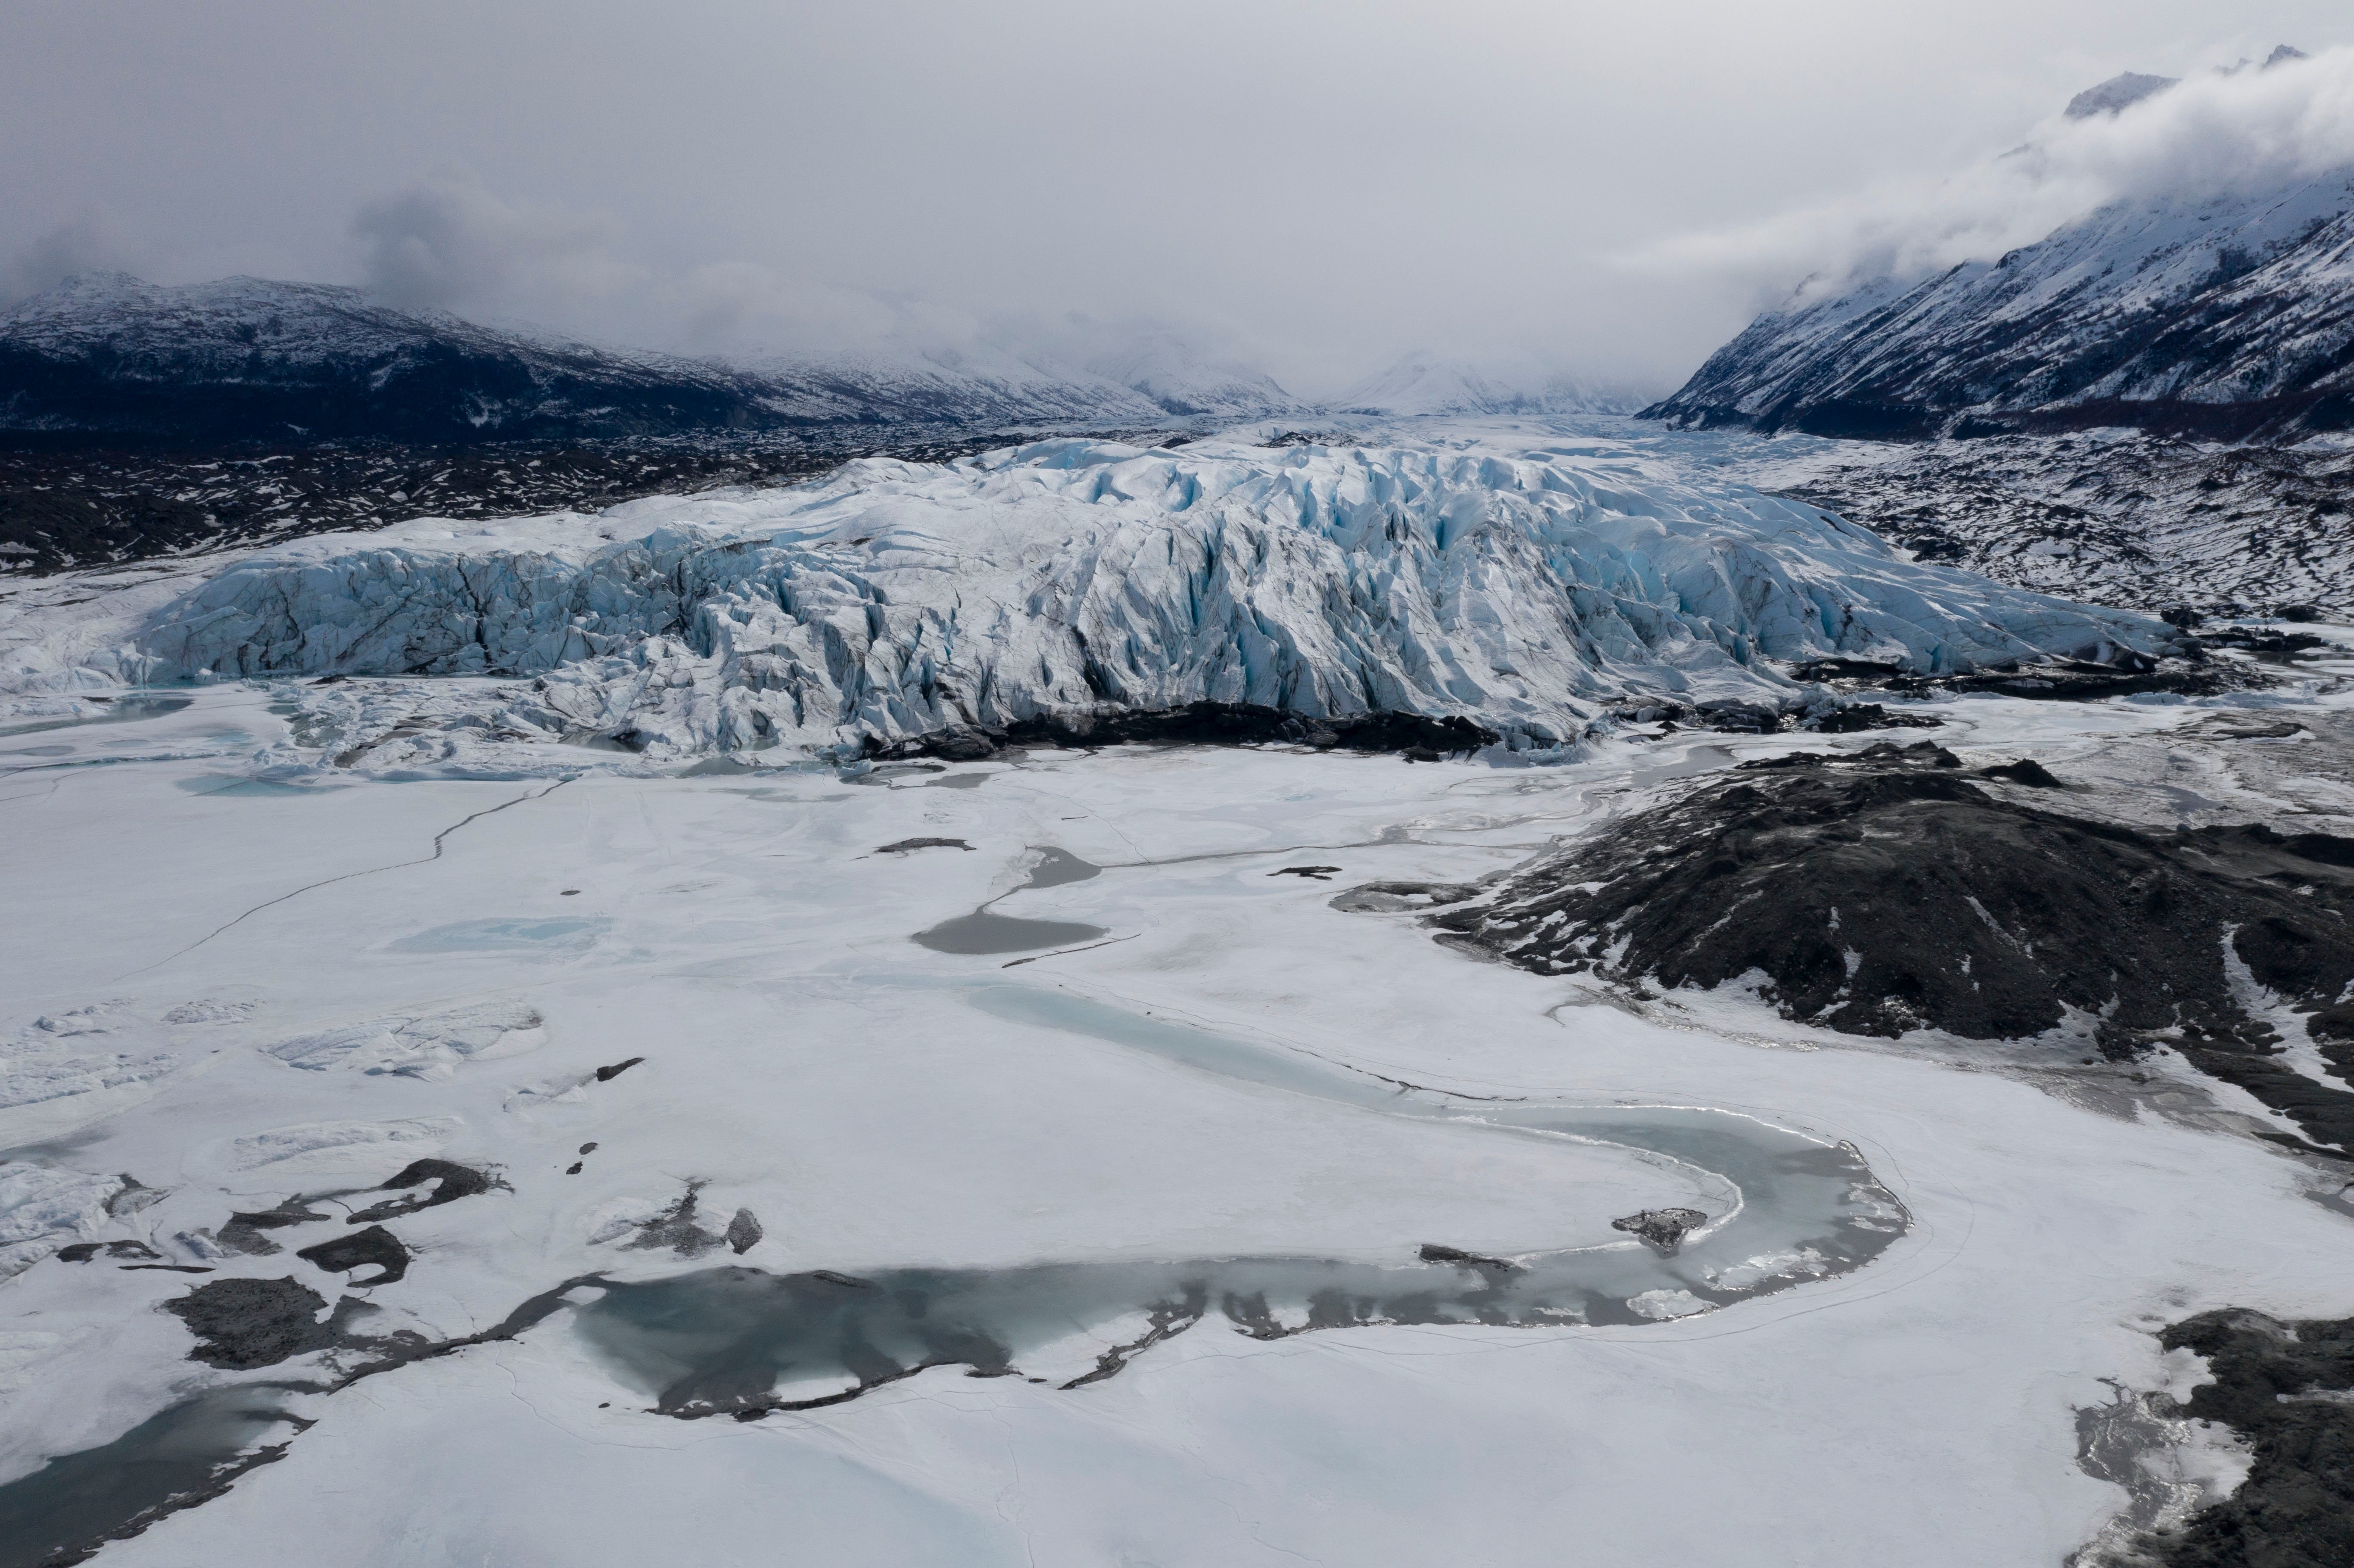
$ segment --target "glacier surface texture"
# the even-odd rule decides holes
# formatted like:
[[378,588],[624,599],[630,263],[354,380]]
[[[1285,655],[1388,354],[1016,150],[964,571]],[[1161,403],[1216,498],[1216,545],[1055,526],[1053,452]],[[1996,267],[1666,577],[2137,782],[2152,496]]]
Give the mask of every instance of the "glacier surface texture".
[[1801,703],[1780,662],[1831,656],[1898,662],[1921,673],[2165,648],[2174,633],[2155,620],[2073,604],[1909,559],[1873,535],[1806,503],[1680,479],[1657,459],[1609,442],[1271,449],[1217,440],[1165,450],[1068,439],[940,465],[864,460],[814,486],[635,503],[594,519],[567,514],[455,531],[447,523],[310,538],[239,559],[152,617],[114,667],[160,679],[334,673],[536,677],[505,692],[485,722],[520,737],[610,738],[652,757],[780,747],[835,752],[965,726],[1161,710],[1202,701],[1256,705],[1317,718],[1389,711],[1471,717],[1524,747],[1556,746],[1627,701]]

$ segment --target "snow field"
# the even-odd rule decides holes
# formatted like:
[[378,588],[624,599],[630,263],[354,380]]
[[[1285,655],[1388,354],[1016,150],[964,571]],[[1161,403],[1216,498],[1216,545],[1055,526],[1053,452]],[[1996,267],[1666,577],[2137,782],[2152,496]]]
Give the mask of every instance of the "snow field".
[[[1569,1542],[1600,1560],[2051,1562],[2087,1538],[2122,1495],[2075,1469],[2073,1407],[2169,1381],[2147,1330],[2211,1305],[2338,1314],[2354,1282],[2339,1216],[2305,1200],[2300,1168],[2246,1141],[2078,1108],[2012,1079],[1876,1050],[1768,1050],[1570,1001],[1575,988],[1440,948],[1409,916],[1331,910],[1335,892],[1369,879],[1472,881],[1630,801],[1628,779],[1695,743],[1607,749],[1592,761],[1541,770],[1278,753],[1120,749],[846,784],[829,774],[693,779],[378,782],[285,797],[183,791],[222,759],[148,760],[215,726],[273,745],[268,694],[228,685],[164,719],[62,733],[128,761],[57,769],[56,789],[16,804],[28,828],[0,915],[9,1028],[100,1002],[178,1053],[135,1107],[55,1099],[9,1141],[39,1170],[134,1176],[171,1195],[111,1228],[194,1262],[194,1232],[295,1192],[377,1181],[423,1152],[498,1168],[510,1185],[395,1222],[417,1258],[370,1328],[472,1332],[554,1281],[595,1269],[640,1279],[712,1264],[589,1239],[612,1214],[649,1215],[701,1179],[705,1213],[751,1208],[768,1235],[738,1262],[772,1270],[1300,1252],[1390,1261],[1426,1240],[1485,1251],[1608,1241],[1607,1219],[1639,1208],[1717,1202],[1688,1171],[1605,1147],[1384,1117],[1230,1082],[974,1006],[975,983],[1046,988],[1467,1093],[1720,1107],[1856,1143],[1914,1216],[1914,1231],[1863,1271],[1685,1320],[1617,1329],[1369,1328],[1260,1343],[1212,1319],[1079,1392],[935,1370],[845,1405],[748,1425],[663,1420],[564,1320],[303,1404],[321,1424],[223,1497],[108,1551],[109,1561],[308,1563],[327,1538],[355,1561],[768,1561],[782,1539],[815,1563],[1528,1562]],[[116,1266],[41,1261],[0,1289],[10,1418],[0,1477],[119,1433],[179,1387],[214,1381],[160,1304],[196,1277]],[[536,1011],[546,1037],[523,1055],[465,1055],[437,1074],[302,1069],[270,1054],[285,1041],[496,1005]],[[997,914],[1098,924],[1129,941],[1034,962],[927,953],[907,937],[1017,885],[1040,843],[1108,868],[1095,878],[1003,896]],[[2191,723],[2192,709],[1950,703],[1945,742],[2045,756]],[[282,1230],[289,1254],[205,1259],[225,1275],[338,1284],[290,1255],[334,1227]],[[419,935],[487,922],[509,939],[417,946]],[[964,838],[976,851],[871,852],[910,836]],[[1823,741],[1787,736],[1723,741],[1736,758]],[[1084,1368],[1114,1324],[1040,1361]],[[248,908],[327,876],[351,876],[260,910],[182,954]],[[435,832],[505,800],[420,865]],[[1330,884],[1267,874],[1297,863],[1341,865]]]

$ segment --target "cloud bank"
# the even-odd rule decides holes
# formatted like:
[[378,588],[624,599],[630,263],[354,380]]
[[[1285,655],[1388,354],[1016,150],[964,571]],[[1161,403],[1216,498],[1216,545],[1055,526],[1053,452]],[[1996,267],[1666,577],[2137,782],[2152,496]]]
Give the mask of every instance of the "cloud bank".
[[1638,268],[1667,267],[1685,276],[1744,280],[1766,301],[1797,288],[1792,303],[1825,297],[1867,278],[1917,279],[2037,241],[2073,218],[2117,202],[2168,198],[2186,202],[2278,188],[2342,173],[2354,178],[2354,47],[2269,65],[2201,73],[2111,112],[2053,116],[2035,126],[2027,143],[1940,178],[1883,182],[1755,223],[1681,236],[1630,253],[1625,264]]

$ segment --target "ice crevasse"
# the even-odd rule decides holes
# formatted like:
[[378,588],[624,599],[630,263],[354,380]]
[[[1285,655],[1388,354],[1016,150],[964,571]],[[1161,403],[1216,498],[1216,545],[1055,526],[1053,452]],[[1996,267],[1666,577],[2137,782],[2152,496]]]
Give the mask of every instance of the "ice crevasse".
[[652,756],[758,749],[837,750],[952,728],[1224,701],[1331,718],[1381,710],[1470,717],[1522,745],[1552,745],[1626,699],[1778,701],[1797,690],[1776,662],[1829,656],[1894,661],[1932,674],[2009,661],[2158,652],[2175,634],[2159,621],[2005,588],[1954,569],[1914,563],[1868,531],[1797,501],[1687,481],[1639,448],[1576,441],[1522,450],[1479,445],[1268,448],[1219,440],[1169,450],[1063,439],[939,465],[866,459],[810,486],[640,502],[601,515],[520,519],[460,534],[448,523],[307,539],[242,558],[156,614],[139,639],[154,678],[338,673],[537,676],[506,722],[620,739]]

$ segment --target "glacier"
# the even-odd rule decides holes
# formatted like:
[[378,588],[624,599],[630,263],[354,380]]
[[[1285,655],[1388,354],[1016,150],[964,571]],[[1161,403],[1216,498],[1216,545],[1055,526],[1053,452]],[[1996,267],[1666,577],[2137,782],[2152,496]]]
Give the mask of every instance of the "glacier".
[[482,739],[600,741],[656,758],[779,749],[840,757],[952,730],[1044,719],[1084,730],[1094,718],[1208,702],[1253,705],[1313,719],[1391,712],[1473,720],[1522,751],[1571,743],[1629,704],[1819,705],[1829,700],[1782,666],[1837,656],[1942,674],[2009,662],[2162,654],[2179,635],[2154,619],[2080,606],[1909,558],[1872,533],[1806,503],[1687,477],[1662,450],[1598,437],[1511,440],[1476,435],[1414,444],[1269,447],[1221,439],[1163,449],[1058,439],[939,465],[864,459],[808,486],[634,502],[592,518],[567,513],[480,525],[422,522],[365,535],[315,535],[236,558],[146,619],[123,649],[12,656],[18,690],[127,674],[152,682],[300,675],[477,676],[453,724]]

